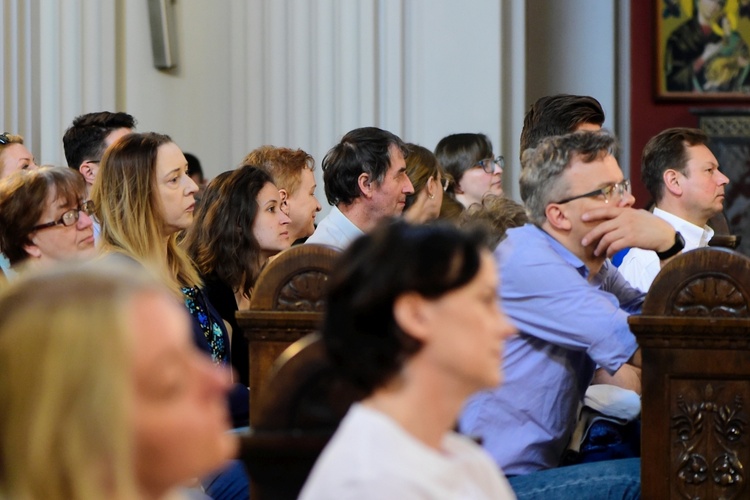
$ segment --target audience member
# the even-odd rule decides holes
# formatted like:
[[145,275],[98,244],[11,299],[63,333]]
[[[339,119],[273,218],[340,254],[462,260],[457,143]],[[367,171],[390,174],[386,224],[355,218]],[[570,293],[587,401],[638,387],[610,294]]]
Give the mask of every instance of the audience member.
[[564,94],[540,97],[530,108],[525,116],[520,141],[520,153],[522,157],[524,151],[529,148],[535,148],[541,140],[547,137],[567,134],[572,132],[585,130],[590,131],[596,131],[600,130],[605,120],[605,114],[599,102],[594,97]]
[[198,191],[195,196],[196,201],[201,201],[203,192],[207,184],[201,164],[198,158],[193,154],[185,152],[184,155],[188,163],[188,175],[195,183],[198,187]]
[[[656,135],[647,144],[643,152],[641,178],[655,202],[653,213],[668,222],[684,237],[685,251],[707,246],[715,231],[706,224],[710,218],[722,212],[725,187],[730,180],[719,170],[718,161],[707,146],[708,138],[700,129],[680,128],[670,128]],[[655,251],[633,248],[624,257],[619,271],[633,286],[647,292],[661,268],[661,260]]]
[[128,269],[87,265],[83,267],[61,268],[45,274],[21,276],[0,295],[0,399],[0,494],[1,498],[58,500],[119,499],[167,499],[175,488],[223,465],[237,451],[236,437],[228,431],[225,397],[229,385],[227,372],[215,369],[191,344],[189,322],[184,311],[162,287]]
[[48,267],[67,260],[83,260],[91,258],[96,254],[92,225],[93,203],[87,199],[85,183],[81,175],[65,167],[43,167],[32,171],[20,171],[0,181],[0,247],[14,269]]
[[239,309],[247,309],[252,289],[262,267],[270,257],[290,246],[289,228],[290,218],[282,211],[279,191],[266,171],[249,165],[244,165],[238,169],[222,174],[209,183],[205,191],[205,197],[195,214],[195,221],[187,231],[182,244],[191,257],[201,275],[207,297],[234,332],[232,344],[232,363],[244,384],[249,385],[249,369],[247,341],[236,323],[235,312]]
[[524,206],[506,197],[487,194],[480,204],[473,204],[462,213],[458,220],[459,226],[463,227],[473,225],[481,225],[487,233],[487,245],[490,249],[494,250],[500,242],[505,238],[506,232],[509,228],[522,226],[529,221]]
[[[228,332],[220,316],[203,293],[199,274],[186,252],[177,245],[178,233],[192,224],[197,187],[187,174],[187,162],[179,147],[168,136],[154,133],[139,134],[133,133],[118,140],[105,152],[92,194],[97,216],[102,223],[101,246],[103,252],[123,256],[140,264],[158,275],[175,296],[184,301],[193,319],[194,341],[218,365],[229,364],[230,344]],[[232,415],[236,426],[247,425],[249,397],[247,387],[237,383],[231,394]]]
[[324,157],[322,164],[326,196],[328,201],[333,207],[329,214],[323,219],[307,242],[328,245],[343,249],[355,238],[373,229],[381,220],[402,214],[406,201],[406,196],[414,192],[411,182],[406,174],[405,145],[401,139],[392,133],[373,127],[351,130]]
[[407,151],[406,164],[406,171],[414,189],[414,193],[407,195],[404,216],[406,220],[415,223],[421,223],[436,219],[440,214],[444,191],[449,182],[449,177],[446,177],[441,166],[432,152],[425,148],[415,144],[406,144]]
[[[645,295],[629,286],[606,257],[625,247],[634,246],[675,254],[675,231],[664,221],[643,210],[631,209],[634,199],[615,159],[616,138],[604,133],[580,132],[543,139],[536,148],[524,152],[520,188],[532,224],[510,229],[494,253],[503,279],[499,291],[507,312],[522,333],[507,342],[503,364],[507,378],[504,386],[477,394],[467,404],[460,420],[460,430],[483,439],[483,445],[508,474],[527,475],[559,466],[577,420],[577,409],[598,365],[608,372],[608,383],[640,392],[640,369],[640,356],[637,343],[627,324],[627,315],[639,311]],[[591,474],[590,463],[569,467],[551,483],[542,476],[531,476],[526,480],[510,479],[518,494],[544,487],[548,498],[559,498],[564,491],[587,492],[589,498],[606,498],[600,488],[612,488],[611,480],[599,481]],[[596,467],[614,467],[612,481],[628,489],[638,484],[638,467],[626,460],[622,465],[605,463]]]
[[502,180],[502,175],[504,164],[504,158],[500,156],[495,157],[490,139],[485,134],[467,133],[460,133],[447,136],[440,140],[435,149],[435,154],[439,162],[454,181],[446,192],[465,207],[469,206],[474,203],[480,203],[484,195],[489,194],[503,195]]
[[69,167],[79,171],[83,176],[86,182],[88,192],[90,193],[99,169],[105,150],[118,139],[132,132],[136,125],[135,119],[127,113],[102,111],[81,115],[75,118],[70,126],[65,132],[63,138],[64,153]]
[[387,223],[350,244],[331,278],[322,335],[327,354],[340,372],[370,394],[363,401],[352,406],[315,465],[300,496],[302,500],[355,498],[488,499],[515,499],[501,472],[474,442],[451,431],[465,398],[477,390],[493,387],[502,381],[501,362],[504,340],[515,332],[499,307],[496,295],[497,275],[491,254],[482,244],[482,235],[464,233],[449,225],[432,224],[413,226],[403,222]]
[[254,150],[245,157],[242,164],[249,165],[254,165],[262,168],[272,176],[274,184],[278,187],[284,207],[291,220],[289,226],[290,240],[294,242],[311,236],[315,230],[315,220],[317,212],[321,211],[321,206],[314,194],[317,186],[313,172],[315,163],[311,155],[300,149],[295,150],[270,146],[263,146]]
[[33,154],[24,146],[24,142],[22,137],[18,135],[14,135],[6,133],[0,134],[0,179],[8,176],[20,170],[34,169],[39,168],[35,163]]

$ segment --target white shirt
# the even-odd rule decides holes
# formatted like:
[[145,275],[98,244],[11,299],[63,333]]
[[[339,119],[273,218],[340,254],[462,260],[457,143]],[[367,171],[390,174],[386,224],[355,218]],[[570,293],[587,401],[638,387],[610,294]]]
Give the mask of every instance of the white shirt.
[[348,219],[337,207],[333,207],[327,216],[320,222],[312,235],[307,239],[305,243],[311,243],[327,245],[343,250],[355,239],[365,233]]
[[[655,251],[636,248],[631,248],[625,256],[619,268],[619,272],[623,275],[630,284],[644,292],[647,292],[661,268],[661,263]],[[715,233],[709,226],[700,227],[661,209],[655,208],[653,213],[672,225],[676,231],[681,233],[685,241],[683,252],[706,246]]]
[[324,500],[351,499],[364,500],[387,499],[412,500],[470,500],[511,500],[516,498],[508,482],[492,460],[478,445],[466,437],[450,432],[445,435],[441,452],[426,445],[407,432],[388,416],[374,409],[355,403],[351,408],[316,463],[300,495],[299,500]]

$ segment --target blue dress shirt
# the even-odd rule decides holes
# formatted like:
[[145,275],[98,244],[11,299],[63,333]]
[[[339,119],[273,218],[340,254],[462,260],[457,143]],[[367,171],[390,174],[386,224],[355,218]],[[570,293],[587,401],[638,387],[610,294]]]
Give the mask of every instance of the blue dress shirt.
[[522,227],[511,229],[494,253],[498,266],[502,307],[521,333],[506,342],[503,365],[504,381],[498,388],[480,392],[469,400],[460,419],[461,432],[482,438],[483,445],[507,474],[517,475],[558,466],[577,420],[577,410],[598,364],[612,374],[635,353],[637,343],[627,324],[627,315],[639,311],[645,295],[629,285],[608,260],[591,280],[585,264],[560,243],[538,227],[528,224]]

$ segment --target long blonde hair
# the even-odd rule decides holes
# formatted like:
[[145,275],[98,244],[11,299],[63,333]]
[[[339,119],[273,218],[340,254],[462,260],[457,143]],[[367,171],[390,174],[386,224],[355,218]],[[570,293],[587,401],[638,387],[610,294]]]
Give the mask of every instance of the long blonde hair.
[[101,224],[101,247],[104,252],[118,252],[129,256],[155,271],[169,288],[179,297],[182,293],[180,288],[201,285],[200,277],[188,255],[177,243],[178,237],[176,233],[165,238],[162,232],[164,224],[156,187],[156,163],[159,146],[173,142],[169,136],[155,133],[126,135],[112,145],[104,155],[92,191],[91,197],[95,204],[97,217]]
[[107,268],[89,263],[85,266],[63,267],[47,273],[25,275],[7,286],[0,294],[0,443],[0,497],[19,499],[71,500],[109,498],[136,498],[138,489],[133,464],[133,433],[131,417],[132,356],[127,319],[133,298],[139,294],[163,290],[161,286],[128,269],[127,274],[110,263]]

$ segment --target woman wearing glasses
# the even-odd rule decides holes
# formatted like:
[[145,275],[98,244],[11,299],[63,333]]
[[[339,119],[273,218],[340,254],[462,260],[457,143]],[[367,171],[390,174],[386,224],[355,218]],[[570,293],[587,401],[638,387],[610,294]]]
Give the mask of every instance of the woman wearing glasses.
[[406,144],[408,154],[406,158],[406,172],[414,188],[414,193],[407,195],[404,216],[407,221],[415,223],[423,223],[435,219],[440,215],[441,205],[443,201],[443,192],[449,183],[449,179],[445,174],[442,167],[433,153],[425,148],[415,144]]
[[62,261],[88,259],[95,255],[95,249],[92,224],[93,203],[85,199],[86,189],[84,179],[78,172],[66,167],[45,167],[37,170],[18,172],[0,181],[0,247],[14,269],[48,267]]
[[436,147],[435,152],[439,162],[455,182],[446,190],[449,195],[462,204],[465,208],[475,203],[480,203],[484,195],[490,193],[499,196],[503,195],[502,182],[502,175],[504,163],[503,157],[494,155],[491,141],[486,135],[473,133],[463,133],[450,135],[441,139]]

